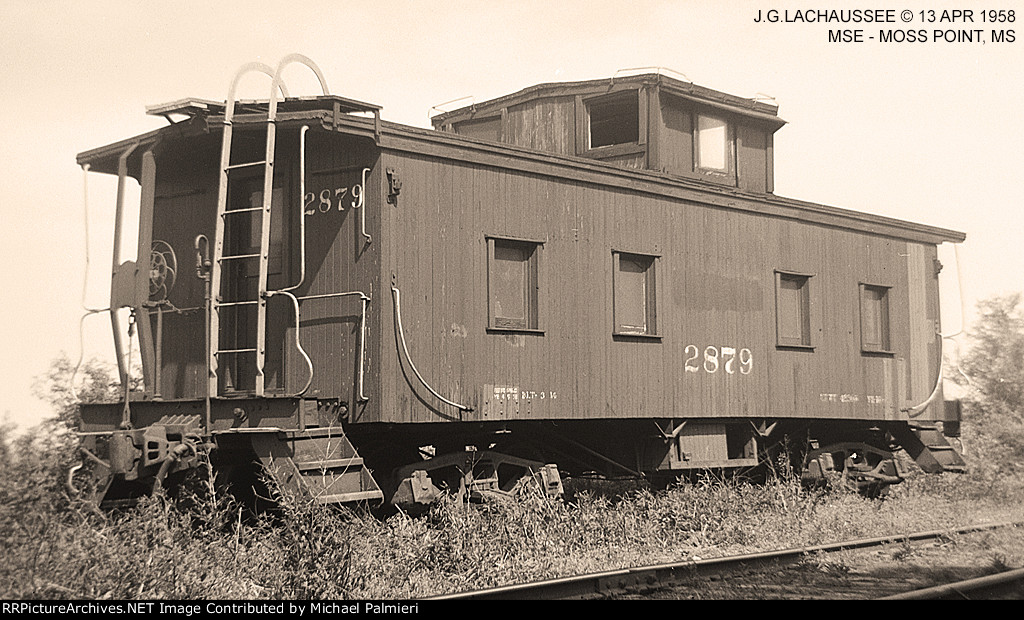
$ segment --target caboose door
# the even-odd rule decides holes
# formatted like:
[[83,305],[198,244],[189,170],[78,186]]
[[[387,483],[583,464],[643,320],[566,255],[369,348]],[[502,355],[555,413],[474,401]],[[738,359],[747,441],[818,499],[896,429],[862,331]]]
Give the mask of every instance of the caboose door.
[[[225,218],[224,255],[230,259],[223,262],[220,287],[218,351],[238,353],[218,356],[218,393],[224,395],[240,395],[254,392],[258,371],[255,353],[258,342],[259,256],[261,249],[261,224],[264,180],[260,174],[232,179],[228,197],[227,212],[236,212]],[[272,290],[286,286],[291,269],[286,240],[290,237],[285,182],[275,178],[271,204],[269,246],[265,249],[268,255],[267,289]],[[271,296],[266,300],[265,359],[263,368],[265,392],[278,393],[285,391],[285,375],[283,345],[290,309],[286,299]]]

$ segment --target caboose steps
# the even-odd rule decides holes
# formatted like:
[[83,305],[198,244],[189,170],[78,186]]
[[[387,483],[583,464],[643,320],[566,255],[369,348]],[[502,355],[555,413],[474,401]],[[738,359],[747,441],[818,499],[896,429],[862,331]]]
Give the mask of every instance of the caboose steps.
[[274,434],[262,434],[252,437],[253,448],[263,465],[276,479],[282,489],[298,493],[320,504],[346,503],[360,501],[378,502],[383,500],[383,493],[351,443],[339,427],[292,432],[285,432]]
[[[336,403],[294,398],[241,399],[216,399],[211,402],[211,432],[206,436],[202,429],[203,402],[198,400],[138,401],[130,403],[130,428],[121,428],[122,404],[93,404],[82,407],[85,448],[106,479],[95,481],[104,488],[95,501],[106,504],[123,492],[127,482],[133,496],[149,493],[153,480],[160,480],[167,474],[199,467],[203,459],[197,457],[205,451],[230,485],[240,476],[251,483],[261,466],[274,477],[282,490],[324,504],[383,501],[383,495],[366,464],[344,432],[339,416],[342,410]],[[188,458],[174,457],[180,452]]]
[[940,429],[935,424],[911,423],[897,434],[897,438],[901,443],[904,449],[926,473],[940,473],[945,471],[956,472],[966,472],[966,463],[958,452],[947,440]]

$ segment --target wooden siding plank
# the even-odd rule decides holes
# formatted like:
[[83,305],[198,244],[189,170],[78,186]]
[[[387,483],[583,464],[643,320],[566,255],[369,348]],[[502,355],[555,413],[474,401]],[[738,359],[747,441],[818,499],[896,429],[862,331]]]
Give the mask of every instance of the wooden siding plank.
[[[960,242],[965,237],[962,233],[904,221],[781,197],[740,192],[734,189],[642,171],[629,172],[588,160],[563,158],[556,155],[517,150],[513,147],[480,143],[461,143],[446,134],[403,127],[388,123],[382,139],[382,147],[453,159],[552,176],[556,180],[568,174],[581,181],[698,202],[711,206],[795,219],[799,221],[820,223],[831,228],[841,228],[931,243],[947,241]],[[346,119],[349,124],[358,122]]]
[[[374,312],[381,299],[373,299],[372,288],[379,279],[381,237],[379,233],[379,179],[376,162],[377,156],[368,143],[337,135],[312,132],[307,137],[306,195],[302,203],[309,203],[313,214],[306,215],[306,282],[294,292],[298,297],[360,291],[372,298],[367,308],[367,343],[375,341]],[[367,420],[366,403],[359,402],[357,393],[359,376],[362,303],[358,295],[301,300],[300,342],[310,356],[314,367],[313,380],[307,395],[325,399],[338,399],[347,404],[351,419]],[[308,368],[294,344],[294,327],[289,326],[285,339],[289,393],[299,390],[308,379]],[[363,203],[367,232],[373,241],[367,244],[361,229],[361,214],[349,197],[353,187],[361,182],[363,167],[371,168]],[[371,354],[365,355],[363,369],[364,393],[374,368]],[[293,248],[298,262],[297,231]],[[289,324],[294,321],[290,309],[285,315]],[[298,278],[297,269],[292,281]]]
[[934,360],[937,356],[935,343],[937,338],[937,314],[933,299],[928,289],[929,278],[935,280],[934,272],[933,253],[922,244],[907,244],[908,314],[911,320],[909,332],[909,390],[908,397],[910,405],[915,405],[926,400],[933,390],[936,374]]
[[[216,208],[216,193],[208,189],[216,187],[217,161],[216,143],[198,144],[188,156],[169,150],[162,152],[158,161],[151,237],[168,243],[174,249],[179,262],[177,279],[167,298],[181,313],[170,311],[163,313],[161,369],[161,397],[166,398],[201,398],[206,389],[205,352],[203,320],[204,290],[202,281],[192,276],[195,235],[204,234],[212,240]],[[151,312],[150,323],[155,338],[157,312]]]
[[663,120],[660,128],[661,138],[659,144],[659,157],[660,167],[656,169],[672,174],[687,175],[693,173],[693,138],[692,115],[689,109],[681,104],[674,98],[666,96],[661,98],[660,113]]
[[[519,389],[519,402],[490,408],[487,415],[527,418],[591,419],[607,417],[808,417],[875,420],[894,415],[896,359],[920,357],[923,328],[915,337],[911,331],[906,243],[858,232],[707,207],[662,196],[617,191],[572,179],[557,179],[516,171],[390,152],[387,165],[400,168],[405,184],[400,208],[392,208],[389,237],[395,245],[393,264],[403,295],[403,316],[410,350],[423,376],[448,397],[472,401],[477,410],[464,419],[485,419],[484,402],[493,403],[495,385]],[[542,240],[541,334],[487,331],[487,235]],[[611,250],[658,255],[658,314],[660,342],[612,338]],[[815,274],[815,296],[820,303],[820,327],[813,351],[778,350],[775,343],[774,270]],[[859,354],[859,286],[861,280],[892,285],[893,357]],[[380,412],[382,421],[438,422],[438,414],[417,397],[396,366],[383,372],[387,392],[397,394],[398,407]],[[737,357],[746,348],[754,360],[749,374],[738,372]],[[558,393],[557,406],[539,402],[541,393]],[[725,369],[726,349],[732,350],[732,374]],[[393,356],[393,341],[384,346],[384,357]],[[911,335],[916,338],[916,354],[909,348]],[[692,372],[685,363],[696,352]],[[706,363],[707,347],[717,351]]]
[[767,146],[765,129],[744,124],[739,124],[736,129],[737,157],[737,170],[738,186],[742,189],[755,192],[767,192],[766,152]]

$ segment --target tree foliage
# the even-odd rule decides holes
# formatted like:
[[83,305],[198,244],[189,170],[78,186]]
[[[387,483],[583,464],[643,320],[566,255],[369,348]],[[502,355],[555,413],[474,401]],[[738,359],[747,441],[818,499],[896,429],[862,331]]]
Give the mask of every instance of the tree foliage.
[[[23,500],[44,497],[56,497],[53,490],[58,487],[69,465],[77,459],[78,438],[73,432],[78,430],[80,421],[79,406],[81,402],[116,402],[122,395],[116,373],[109,365],[94,359],[82,364],[76,373],[74,364],[65,354],[52,361],[46,373],[36,378],[33,388],[35,395],[52,406],[54,416],[40,421],[36,426],[19,431],[6,415],[0,421],[0,470],[10,475],[0,486],[0,504],[5,504],[12,498]],[[76,386],[72,390],[72,379]]]
[[960,364],[963,371],[969,376],[972,386],[978,390],[987,404],[1000,407],[1018,415],[1024,412],[1024,308],[1022,304],[1022,294],[999,296],[981,301],[978,305],[979,317],[969,334],[971,345]]
[[52,361],[47,372],[35,380],[34,391],[37,397],[51,405],[56,416],[55,422],[59,428],[75,431],[80,423],[79,404],[85,402],[115,402],[123,397],[119,380],[114,369],[108,364],[96,359],[92,359],[82,364],[76,371],[74,363],[64,354]]

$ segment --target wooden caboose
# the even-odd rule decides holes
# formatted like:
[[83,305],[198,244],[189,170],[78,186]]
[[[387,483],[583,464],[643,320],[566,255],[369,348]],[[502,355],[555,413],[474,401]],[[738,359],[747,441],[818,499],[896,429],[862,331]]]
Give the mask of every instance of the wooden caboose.
[[[105,465],[100,484],[157,480],[192,466],[204,446],[229,478],[256,460],[278,469],[281,479],[329,503],[396,496],[396,501],[426,501],[444,484],[471,490],[505,487],[523,471],[533,471],[555,490],[558,472],[669,477],[696,470],[753,468],[789,444],[803,447],[801,464],[814,476],[844,470],[862,486],[880,487],[902,478],[891,451],[901,445],[930,472],[963,467],[934,424],[948,419],[941,392],[937,245],[964,241],[962,233],[775,196],[773,178],[773,135],[784,125],[774,105],[721,93],[658,73],[539,86],[433,117],[434,131],[385,122],[380,107],[329,94],[323,75],[307,58],[291,55],[277,68],[249,65],[274,77],[269,101],[235,101],[233,84],[226,102],[186,99],[148,110],[172,120],[165,128],[78,155],[78,164],[120,177],[118,206],[129,176],[141,183],[140,258],[114,268],[111,309],[130,307],[138,332],[145,388],[121,404],[84,406],[82,429],[92,441],[83,448]],[[321,79],[322,96],[287,97],[279,74],[288,63],[306,64]]]

